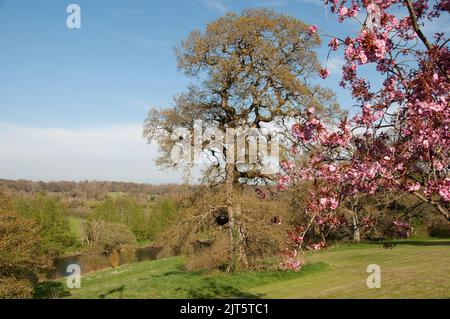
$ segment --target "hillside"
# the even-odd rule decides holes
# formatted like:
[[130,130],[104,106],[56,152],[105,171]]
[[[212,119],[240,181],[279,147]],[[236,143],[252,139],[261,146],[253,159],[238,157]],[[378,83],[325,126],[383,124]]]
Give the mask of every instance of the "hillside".
[[[402,243],[391,249],[386,249],[377,244],[347,245],[308,255],[308,264],[300,272],[243,272],[232,275],[217,272],[211,273],[187,272],[182,270],[183,258],[179,257],[131,264],[117,268],[90,274],[82,277],[82,288],[70,291],[70,298],[252,298],[450,298],[450,241],[412,242]],[[381,268],[381,278],[382,284],[380,289],[367,289],[366,282],[368,275],[365,268],[370,264],[378,264]],[[47,287],[63,287],[63,280],[57,284],[53,283]]]

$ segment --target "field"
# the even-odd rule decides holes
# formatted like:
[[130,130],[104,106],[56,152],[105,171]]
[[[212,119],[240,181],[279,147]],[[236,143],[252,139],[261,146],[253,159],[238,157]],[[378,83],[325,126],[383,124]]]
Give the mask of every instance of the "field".
[[[72,289],[68,298],[450,298],[450,241],[416,241],[400,243],[392,249],[387,249],[378,244],[342,245],[322,252],[308,254],[307,259],[308,264],[299,272],[272,271],[268,272],[242,272],[231,275],[217,272],[200,273],[183,271],[183,257],[179,257],[136,263],[109,270],[92,273],[82,277],[81,289]],[[381,289],[368,289],[366,285],[368,274],[365,270],[369,264],[378,264],[381,268]]]

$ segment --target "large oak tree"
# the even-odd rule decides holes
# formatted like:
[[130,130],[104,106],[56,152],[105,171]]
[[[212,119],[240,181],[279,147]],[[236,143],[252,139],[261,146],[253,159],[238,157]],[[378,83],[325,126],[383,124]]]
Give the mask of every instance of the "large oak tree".
[[[150,141],[155,141],[159,144],[161,153],[158,163],[170,167],[176,166],[170,153],[180,140],[172,138],[178,126],[194,131],[194,121],[202,120],[203,126],[214,125],[225,135],[226,129],[255,128],[276,129],[287,134],[293,121],[310,114],[305,110],[314,109],[317,116],[331,119],[336,116],[338,107],[332,92],[317,85],[313,85],[311,81],[319,72],[320,66],[314,49],[320,44],[320,39],[309,26],[295,18],[262,9],[245,10],[242,14],[229,13],[208,25],[204,31],[194,30],[176,49],[179,69],[194,80],[185,93],[176,96],[173,106],[160,109],[152,108],[145,123],[144,136]],[[245,231],[239,221],[241,211],[239,199],[243,184],[259,185],[275,179],[277,174],[261,174],[262,155],[258,158],[259,162],[252,165],[240,165],[234,160],[237,152],[225,143],[210,148],[204,140],[203,151],[211,160],[203,175],[209,183],[224,183],[227,202],[228,224],[233,250],[230,265],[230,270],[236,269],[240,264],[246,264],[245,241]],[[179,137],[188,140],[188,145],[194,145],[195,141],[190,135]]]

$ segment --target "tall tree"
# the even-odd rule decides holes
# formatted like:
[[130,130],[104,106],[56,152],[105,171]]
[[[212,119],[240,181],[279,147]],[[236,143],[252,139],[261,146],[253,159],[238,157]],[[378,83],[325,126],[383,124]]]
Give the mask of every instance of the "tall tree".
[[[186,92],[177,96],[172,107],[161,109],[151,109],[145,124],[144,135],[150,142],[155,140],[159,144],[161,153],[158,163],[170,167],[176,165],[171,156],[180,139],[187,140],[190,147],[196,145],[195,139],[189,133],[177,137],[176,127],[183,127],[192,133],[196,128],[194,121],[202,120],[202,129],[212,125],[217,128],[220,135],[225,136],[227,129],[233,129],[244,136],[252,129],[270,130],[276,127],[282,132],[288,122],[308,115],[307,109],[314,110],[316,115],[332,119],[337,113],[337,106],[333,93],[316,85],[312,85],[310,79],[316,75],[320,68],[314,49],[320,44],[320,39],[311,27],[292,17],[261,9],[246,10],[240,15],[229,13],[208,25],[203,32],[195,30],[181,44],[176,50],[179,68],[194,81]],[[202,150],[211,161],[203,174],[208,183],[225,183],[230,237],[233,248],[230,270],[236,269],[241,264],[246,264],[247,260],[245,250],[245,232],[239,220],[241,213],[239,198],[243,184],[260,185],[274,179],[276,174],[262,174],[261,169],[264,159],[261,148],[256,162],[243,164],[236,160],[237,154],[243,149],[236,149],[233,136],[233,143],[211,143],[218,131],[203,140]],[[247,150],[245,156],[249,156]]]

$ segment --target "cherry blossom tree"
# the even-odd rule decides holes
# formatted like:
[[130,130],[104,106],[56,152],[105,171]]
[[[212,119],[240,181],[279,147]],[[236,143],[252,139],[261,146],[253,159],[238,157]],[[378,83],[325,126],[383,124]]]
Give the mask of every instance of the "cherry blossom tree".
[[[297,269],[300,265],[294,261],[297,250],[302,248],[319,249],[326,245],[325,240],[315,241],[307,237],[311,230],[342,226],[341,209],[344,200],[362,194],[376,194],[382,192],[410,192],[420,200],[434,206],[437,212],[449,220],[450,186],[449,167],[450,140],[449,73],[450,57],[448,44],[449,40],[444,33],[435,33],[432,37],[426,36],[424,31],[427,25],[438,23],[450,10],[450,0],[323,0],[331,12],[337,15],[338,22],[354,19],[360,22],[361,28],[356,34],[343,38],[332,37],[329,42],[330,54],[342,54],[345,60],[340,85],[350,91],[357,106],[357,113],[351,118],[343,118],[338,126],[330,126],[316,117],[314,108],[309,109],[306,119],[291,128],[296,141],[292,151],[293,157],[306,153],[309,159],[300,166],[287,161],[283,166],[286,176],[280,176],[279,188],[284,189],[294,182],[309,180],[313,184],[306,210],[309,221],[293,230],[288,236],[291,245],[284,267]],[[398,219],[394,224],[400,234],[409,234],[408,225]],[[331,73],[323,68],[319,75],[324,79]],[[322,33],[315,25],[308,30],[313,33]],[[371,71],[371,81],[363,76]]]

